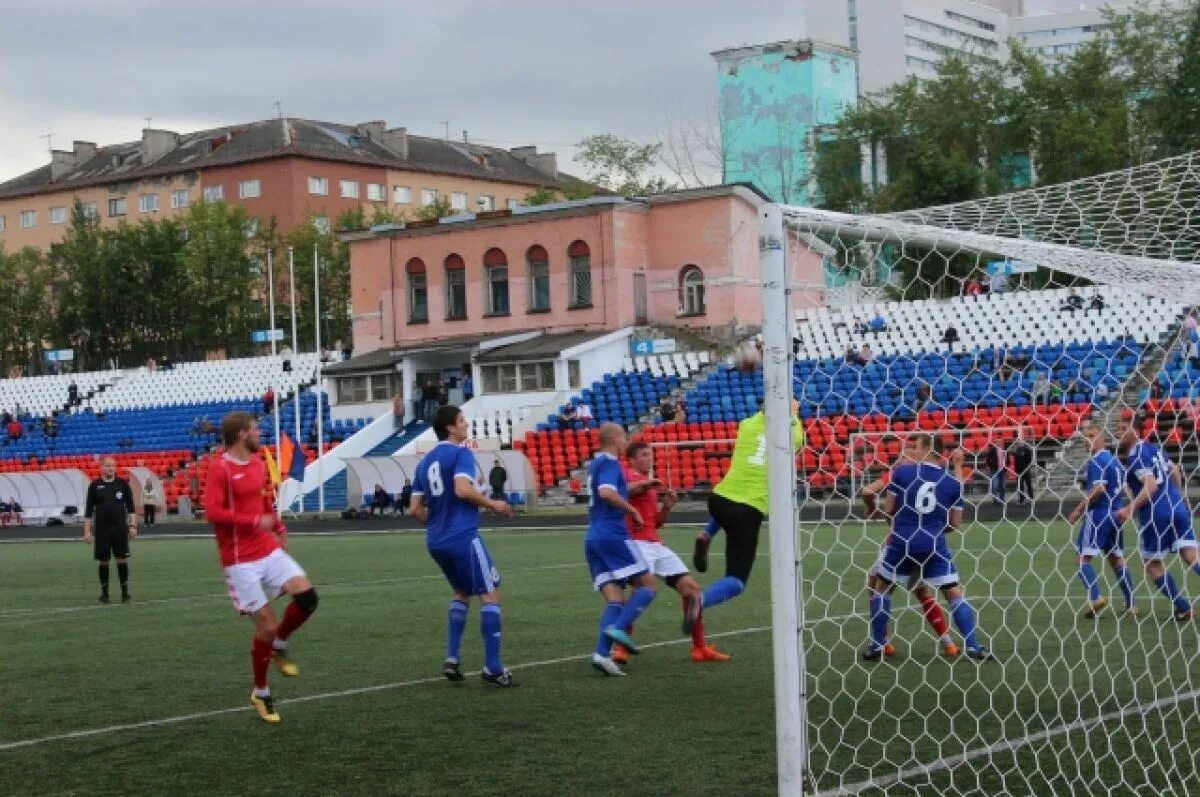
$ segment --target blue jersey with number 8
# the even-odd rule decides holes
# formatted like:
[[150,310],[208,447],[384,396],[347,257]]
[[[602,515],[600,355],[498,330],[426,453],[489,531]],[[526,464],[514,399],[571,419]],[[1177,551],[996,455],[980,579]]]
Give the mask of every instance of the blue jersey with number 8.
[[455,491],[455,479],[460,476],[468,478],[474,483],[477,471],[476,461],[470,450],[448,441],[441,441],[418,463],[413,486],[413,495],[422,497],[428,509],[426,540],[429,547],[437,547],[478,534],[480,510],[472,504],[458,497]]
[[889,544],[903,546],[912,554],[927,553],[939,547],[949,526],[950,511],[962,508],[962,484],[943,467],[923,462],[903,464],[892,471],[887,489],[897,502]]

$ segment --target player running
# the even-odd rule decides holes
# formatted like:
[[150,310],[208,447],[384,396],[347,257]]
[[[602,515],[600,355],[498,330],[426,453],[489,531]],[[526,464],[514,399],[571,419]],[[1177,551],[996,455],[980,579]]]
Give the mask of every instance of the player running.
[[[251,651],[254,687],[249,700],[263,722],[280,722],[268,684],[267,674],[272,658],[283,676],[296,677],[300,670],[287,656],[289,637],[317,610],[318,594],[298,563],[286,552],[287,532],[278,515],[264,462],[257,456],[260,434],[257,421],[250,413],[238,411],[228,413],[221,422],[221,437],[226,450],[209,468],[204,501],[205,518],[213,526],[229,592],[237,611],[252,618],[255,628]],[[283,593],[293,596],[279,623],[269,601]]]
[[1169,462],[1159,447],[1141,440],[1138,431],[1130,419],[1122,419],[1118,426],[1118,440],[1121,451],[1125,455],[1126,483],[1133,497],[1133,501],[1115,513],[1116,522],[1123,525],[1136,511],[1140,528],[1140,551],[1146,572],[1157,588],[1174,603],[1174,619],[1184,623],[1196,617],[1191,601],[1182,593],[1171,575],[1166,572],[1163,561],[1170,552],[1177,552],[1186,565],[1200,575],[1200,564],[1197,560],[1197,544],[1190,511],[1182,492],[1184,481],[1178,465]]
[[484,646],[485,660],[481,675],[483,682],[502,688],[518,686],[510,670],[504,668],[501,659],[501,637],[500,576],[479,533],[479,509],[485,509],[503,515],[512,515],[512,510],[505,500],[488,500],[476,485],[477,465],[473,453],[462,445],[468,436],[468,423],[457,406],[447,405],[436,410],[432,426],[439,442],[418,464],[412,490],[412,511],[417,520],[425,524],[427,549],[442,571],[453,592],[449,608],[447,648],[442,673],[450,682],[465,680],[460,668],[460,647],[472,597],[479,596],[481,604],[481,630]]
[[[954,658],[961,653],[951,637],[945,615],[932,589],[920,579],[920,574],[914,569],[907,579],[907,588],[920,602],[923,614],[947,657]],[[877,496],[885,492],[890,480],[891,471],[885,471],[880,477],[862,489],[860,494],[866,510],[866,519],[891,519],[877,507]],[[869,600],[874,592],[874,580],[885,555],[888,540],[890,536],[890,529],[877,559],[867,574],[867,594]],[[896,653],[895,645],[889,640],[884,645],[884,656],[890,656]],[[903,456],[897,461],[896,466],[908,461]],[[961,482],[961,469],[953,473]]]
[[[687,601],[698,602],[701,596],[700,588],[678,556],[664,544],[658,530],[664,525],[666,517],[679,498],[674,491],[669,490],[660,497],[658,490],[662,485],[661,480],[649,477],[653,467],[653,451],[647,443],[636,442],[628,445],[624,471],[628,484],[629,502],[639,513],[644,523],[639,526],[634,524],[631,517],[626,517],[629,533],[652,574],[662,579],[670,587],[674,589]],[[692,642],[691,659],[695,662],[715,662],[728,661],[731,657],[706,643],[702,621],[697,621],[691,630]],[[614,645],[612,659],[619,664],[627,663],[628,653],[623,645]],[[632,634],[634,628],[630,625],[625,628],[626,632]]]
[[1079,577],[1088,593],[1088,604],[1082,616],[1094,619],[1108,604],[1108,600],[1100,595],[1099,578],[1092,564],[1093,557],[1102,555],[1106,556],[1124,597],[1126,615],[1136,615],[1132,581],[1125,562],[1121,524],[1116,520],[1116,512],[1124,505],[1123,492],[1124,478],[1121,467],[1116,457],[1108,448],[1108,436],[1099,424],[1090,423],[1084,431],[1092,455],[1087,466],[1084,497],[1068,516],[1068,522],[1073,524],[1083,518],[1077,540]]
[[907,577],[915,570],[926,584],[941,589],[950,606],[952,616],[964,640],[968,658],[981,661],[991,658],[991,653],[977,642],[975,613],[964,597],[946,538],[947,533],[960,527],[962,519],[962,481],[953,474],[961,472],[962,450],[956,450],[950,459],[952,474],[937,461],[931,434],[914,432],[905,441],[904,452],[909,461],[895,467],[890,477],[883,511],[892,518],[892,530],[875,578],[870,603],[870,621],[871,639],[861,653],[865,661],[883,658],[891,616],[891,594],[896,581]]
[[[656,583],[638,547],[630,537],[625,518],[629,517],[635,527],[643,527],[644,517],[630,504],[628,484],[620,460],[627,450],[628,442],[624,429],[613,423],[604,423],[598,429],[600,450],[589,466],[588,484],[589,502],[589,521],[584,550],[594,587],[605,599],[606,605],[600,621],[598,639],[592,659],[592,666],[608,676],[626,675],[610,656],[613,643],[620,643],[631,655],[641,652],[624,629],[630,627],[656,597]],[[626,602],[624,593],[626,582],[636,587]]]
[[[690,634],[694,624],[700,620],[702,610],[728,602],[744,591],[756,557],[758,538],[762,522],[768,510],[767,441],[764,410],[740,422],[729,469],[707,500],[710,516],[726,533],[726,575],[711,584],[703,594],[701,604],[685,599],[684,634]],[[792,399],[793,450],[797,451],[804,445],[804,429],[798,417],[799,402]],[[711,536],[705,532],[697,537],[694,555],[698,569],[702,572],[706,569],[707,546]]]

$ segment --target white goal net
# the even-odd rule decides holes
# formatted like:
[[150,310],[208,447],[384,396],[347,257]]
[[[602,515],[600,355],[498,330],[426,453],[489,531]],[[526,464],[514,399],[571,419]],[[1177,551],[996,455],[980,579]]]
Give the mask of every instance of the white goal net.
[[[1082,432],[1093,422],[1122,468],[1131,452],[1116,439],[1123,420],[1181,470],[1184,502],[1197,485],[1200,355],[1190,314],[1200,295],[1200,156],[1192,155],[1088,180],[953,206],[886,216],[858,216],[784,207],[786,237],[820,261],[826,286],[865,284],[858,303],[832,307],[814,293],[796,302],[797,353],[788,366],[809,434],[799,473],[807,491],[796,532],[801,583],[804,779],[817,794],[1123,795],[1197,793],[1196,749],[1200,748],[1200,638],[1195,621],[1177,613],[1183,602],[1200,596],[1200,576],[1175,552],[1161,560],[1172,581],[1156,581],[1139,549],[1149,544],[1138,514],[1122,526],[1123,547],[1085,544],[1091,565],[1083,568],[1077,546],[1081,523],[1066,520],[1081,500],[1093,454]],[[965,454],[962,527],[946,534],[963,596],[933,590],[960,655],[947,657],[901,570],[929,565],[920,545],[895,573],[886,640],[896,653],[869,660],[887,590],[865,584],[889,533],[889,523],[865,519],[862,488],[905,461],[907,441],[923,433]],[[963,599],[977,622],[976,645],[992,655],[984,662],[967,657]],[[1111,554],[1124,553],[1136,613],[1125,612],[1126,598]],[[1184,535],[1190,508],[1178,514],[1171,534]],[[1095,522],[1111,516],[1100,499]],[[893,545],[910,544],[898,525]]]

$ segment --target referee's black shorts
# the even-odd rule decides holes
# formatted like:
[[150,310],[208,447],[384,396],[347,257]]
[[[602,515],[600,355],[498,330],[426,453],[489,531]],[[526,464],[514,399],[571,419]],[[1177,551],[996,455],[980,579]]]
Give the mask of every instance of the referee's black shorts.
[[117,527],[97,525],[94,531],[94,558],[98,561],[106,561],[111,558],[124,559],[129,558],[130,552],[128,529],[124,524]]
[[759,534],[764,515],[755,508],[748,505],[732,501],[714,493],[709,495],[708,504],[709,513],[726,533],[726,576],[732,576],[747,584],[756,557]]

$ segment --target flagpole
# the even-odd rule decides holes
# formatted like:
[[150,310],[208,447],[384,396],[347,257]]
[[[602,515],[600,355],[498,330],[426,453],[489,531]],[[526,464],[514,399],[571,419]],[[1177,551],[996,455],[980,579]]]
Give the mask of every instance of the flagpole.
[[323,425],[321,397],[322,383],[321,323],[320,306],[319,279],[319,257],[317,249],[314,245],[314,302],[315,324],[315,350],[317,355],[315,396],[316,400],[317,465],[318,497],[318,512],[322,515],[325,511],[325,494],[322,476],[323,466]]
[[[273,265],[273,252],[268,249],[267,258],[269,305],[269,333],[272,363],[271,376],[271,391],[273,395],[273,414],[274,436],[276,447],[276,463],[282,468],[282,457],[279,398],[278,391],[280,387],[278,373],[276,369],[279,365],[275,333],[275,307]],[[281,485],[284,478],[281,472]]]
[[[304,457],[303,446],[303,438],[301,434],[301,407],[299,377],[299,371],[296,365],[299,349],[297,330],[294,260],[294,253],[293,246],[288,246],[288,253],[291,329],[293,358],[292,362],[293,394],[296,438],[295,436],[293,456],[298,456]],[[303,509],[303,479],[297,492],[301,510]]]

